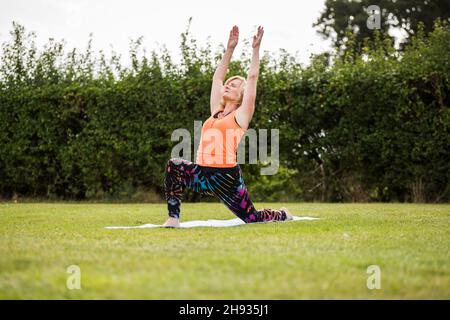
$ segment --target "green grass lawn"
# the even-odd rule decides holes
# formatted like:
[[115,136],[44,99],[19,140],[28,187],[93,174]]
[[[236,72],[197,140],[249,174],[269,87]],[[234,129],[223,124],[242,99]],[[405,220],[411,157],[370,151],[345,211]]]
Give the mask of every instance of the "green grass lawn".
[[[256,208],[288,206],[294,215],[319,217],[321,220],[257,224],[226,228],[150,229],[106,230],[104,226],[164,223],[166,216],[166,204],[1,203],[0,208],[0,298],[5,299],[406,299],[450,299],[450,205],[372,204],[258,203]],[[182,203],[182,220],[213,219],[231,219],[236,217],[220,203]],[[71,264],[81,268],[81,290],[68,290],[65,283],[70,275],[66,271]],[[371,265],[378,265],[381,270],[381,289],[367,289],[368,276],[367,267]]]

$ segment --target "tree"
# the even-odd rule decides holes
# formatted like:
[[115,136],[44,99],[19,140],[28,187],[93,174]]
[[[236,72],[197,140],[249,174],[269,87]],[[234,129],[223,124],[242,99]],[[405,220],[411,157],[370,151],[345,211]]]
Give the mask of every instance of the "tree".
[[[425,31],[428,32],[433,29],[433,23],[435,19],[439,18],[450,21],[450,1],[446,0],[382,0],[375,2],[371,0],[326,0],[324,9],[317,21],[313,24],[324,37],[332,40],[335,48],[341,48],[347,40],[347,31],[353,31],[355,35],[355,40],[357,44],[361,45],[364,38],[373,36],[373,30],[369,29],[366,24],[369,17],[367,8],[372,5],[376,5],[380,8],[381,26],[381,32],[387,35],[389,30],[396,29],[403,31],[409,37],[417,31],[418,23],[423,22]],[[409,40],[404,38],[403,43]],[[394,36],[390,35],[393,40]]]

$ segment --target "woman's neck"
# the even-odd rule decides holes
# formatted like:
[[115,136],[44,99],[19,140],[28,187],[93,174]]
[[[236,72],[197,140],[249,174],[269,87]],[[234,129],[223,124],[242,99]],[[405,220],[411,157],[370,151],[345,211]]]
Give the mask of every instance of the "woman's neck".
[[225,114],[228,114],[232,112],[238,108],[239,106],[240,105],[235,102],[227,101],[223,110],[224,115]]

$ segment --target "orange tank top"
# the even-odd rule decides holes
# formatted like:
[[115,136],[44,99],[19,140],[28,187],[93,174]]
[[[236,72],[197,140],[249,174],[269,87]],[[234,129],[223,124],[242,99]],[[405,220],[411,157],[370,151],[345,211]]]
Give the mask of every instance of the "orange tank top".
[[[196,157],[196,163],[203,166],[214,167],[233,167],[237,165],[236,156],[238,144],[246,131],[239,126],[235,119],[236,110],[219,119],[210,116],[205,122],[202,127],[201,133],[201,137]],[[223,110],[219,108],[212,114],[214,115]]]

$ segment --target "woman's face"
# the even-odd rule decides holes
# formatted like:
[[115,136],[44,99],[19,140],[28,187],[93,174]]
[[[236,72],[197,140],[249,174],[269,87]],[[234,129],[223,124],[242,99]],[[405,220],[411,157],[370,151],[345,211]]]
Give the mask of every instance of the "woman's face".
[[223,96],[224,100],[233,101],[237,101],[239,97],[240,93],[240,86],[242,82],[242,80],[238,79],[234,79],[223,86]]

